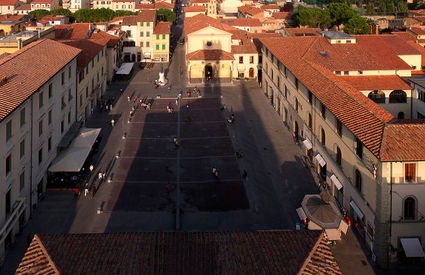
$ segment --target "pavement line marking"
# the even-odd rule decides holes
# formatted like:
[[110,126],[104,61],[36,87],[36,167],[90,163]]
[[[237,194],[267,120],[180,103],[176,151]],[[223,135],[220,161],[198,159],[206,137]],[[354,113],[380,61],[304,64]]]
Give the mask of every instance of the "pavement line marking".
[[217,155],[213,156],[209,155],[210,156],[203,156],[185,157],[178,157],[180,156],[172,157],[151,157],[133,156],[120,156],[120,158],[133,159],[137,159],[156,160],[175,160],[179,159],[179,158],[184,160],[197,159],[219,158],[236,158],[236,156],[234,155],[227,155],[219,156]]

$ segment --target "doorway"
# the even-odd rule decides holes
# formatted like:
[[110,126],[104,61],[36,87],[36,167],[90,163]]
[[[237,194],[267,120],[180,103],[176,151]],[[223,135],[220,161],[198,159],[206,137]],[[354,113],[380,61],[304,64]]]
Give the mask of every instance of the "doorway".
[[254,76],[254,68],[250,68],[249,71],[249,78],[253,78]]
[[205,79],[206,81],[211,80],[212,80],[213,76],[213,69],[211,65],[209,64],[208,63],[205,67]]

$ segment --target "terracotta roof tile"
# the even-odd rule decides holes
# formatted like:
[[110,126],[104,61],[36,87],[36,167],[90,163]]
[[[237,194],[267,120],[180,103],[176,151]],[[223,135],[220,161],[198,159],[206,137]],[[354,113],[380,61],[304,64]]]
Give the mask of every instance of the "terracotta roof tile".
[[60,40],[60,42],[65,44],[82,50],[81,54],[78,56],[77,61],[77,70],[79,71],[84,69],[87,65],[104,47],[107,43],[109,39],[94,39],[96,40],[88,39],[83,39],[79,40]]
[[170,22],[158,22],[154,29],[153,34],[170,34],[171,26],[172,23]]
[[17,10],[31,10],[31,4],[23,4],[21,5],[14,9]]
[[157,1],[155,4],[155,9],[161,9],[161,8],[173,10],[174,8],[174,3],[169,3],[162,1]]
[[196,6],[184,7],[184,12],[205,12],[205,6],[201,5],[202,6]]
[[3,21],[18,21],[23,20],[23,18],[27,15],[16,15],[6,14],[4,15],[0,15],[0,22]]
[[16,4],[19,0],[0,0],[0,6],[12,6]]
[[209,0],[192,0],[191,2],[192,4],[197,3],[195,4],[209,3]]
[[[120,37],[108,33],[100,30],[97,30],[93,32],[90,38],[94,40],[100,39],[100,40],[104,39],[108,39],[107,47],[109,48],[113,48],[120,40]],[[94,42],[96,42],[95,40]]]
[[385,75],[381,76],[341,76],[339,77],[354,87],[359,90],[394,90],[398,89],[403,90],[412,90],[411,86],[405,82],[402,78],[397,75]]
[[89,23],[72,23],[74,24],[56,25],[55,28],[55,39],[59,40],[62,39],[86,39],[88,36],[90,29],[91,24]]
[[274,12],[272,15],[273,18],[278,19],[290,19],[292,14],[291,12]]
[[416,35],[425,35],[425,29],[420,28],[416,27],[412,27],[408,29],[408,31]]
[[341,274],[340,270],[330,249],[323,240],[323,235],[318,231],[289,231],[280,231],[233,232],[213,233],[208,232],[198,233],[121,233],[36,235],[17,269],[15,274],[26,274],[64,272],[68,274],[283,274]]
[[30,3],[35,4],[44,4],[42,3],[46,4],[49,4],[55,0],[34,0]]
[[233,54],[231,53],[220,50],[197,50],[186,55],[186,59],[189,60],[234,60]]
[[390,124],[385,127],[381,152],[381,161],[425,161],[425,124],[410,124]]
[[154,10],[141,10],[137,16],[139,21],[137,22],[155,22],[156,15],[156,11]]
[[155,9],[155,5],[153,4],[135,4],[135,9],[141,9],[139,10],[146,9]]
[[262,25],[262,24],[259,19],[255,18],[237,18],[233,19],[221,19],[220,22],[223,23],[233,26],[242,26],[257,27],[261,27]]
[[237,30],[237,29],[233,27],[223,23],[220,23],[220,20],[215,19],[204,14],[197,14],[197,15],[185,19],[184,22],[184,32],[185,36],[186,36],[191,33],[202,29],[206,27],[211,26],[224,31]]
[[75,48],[49,39],[43,39],[32,43],[20,50],[0,60],[0,80],[6,77],[6,81],[0,83],[0,122],[12,112],[65,66],[80,54],[81,50]]
[[284,28],[285,31],[289,37],[300,36],[319,36],[318,31],[322,31],[321,30],[320,28]]

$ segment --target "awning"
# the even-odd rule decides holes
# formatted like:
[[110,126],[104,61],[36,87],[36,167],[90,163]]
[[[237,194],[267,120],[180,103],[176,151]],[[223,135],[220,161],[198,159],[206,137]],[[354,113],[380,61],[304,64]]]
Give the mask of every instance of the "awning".
[[58,156],[56,158],[53,163],[49,168],[49,172],[79,172],[84,164],[85,161],[90,152],[92,147],[96,140],[102,128],[81,128],[78,136],[73,140],[68,149],[67,149]]
[[362,212],[359,208],[354,201],[351,200],[350,203],[351,206],[359,218],[360,219],[362,219],[364,216]]
[[418,238],[400,238],[401,243],[403,247],[405,253],[407,258],[416,257],[425,257],[424,251]]
[[319,163],[320,166],[323,167],[326,165],[326,162],[320,154],[317,154],[315,157]]
[[341,235],[339,230],[337,229],[332,228],[328,229],[325,229],[325,232],[328,240],[333,241],[337,240],[341,240]]
[[340,225],[338,229],[339,230],[343,233],[346,234],[349,226],[348,225],[347,223],[343,218],[340,223]]
[[303,142],[304,145],[307,149],[308,150],[312,149],[312,143],[307,139],[306,138]]
[[335,175],[333,174],[330,178],[331,180],[337,188],[339,190],[343,187],[341,183]]
[[116,74],[121,75],[126,75],[130,74],[131,71],[134,65],[134,63],[123,63],[116,73]]
[[308,218],[307,217],[303,209],[302,208],[302,207],[298,208],[297,207],[296,211],[300,219],[300,220],[304,220]]

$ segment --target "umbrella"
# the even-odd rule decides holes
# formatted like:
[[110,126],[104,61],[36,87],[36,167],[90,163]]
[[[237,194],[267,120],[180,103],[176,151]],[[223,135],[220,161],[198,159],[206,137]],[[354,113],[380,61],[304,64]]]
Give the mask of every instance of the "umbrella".
[[321,195],[306,195],[302,202],[302,207],[307,217],[315,223],[320,226],[324,229],[331,228],[338,228],[340,224],[342,217],[337,207],[332,201],[328,203],[324,202],[320,196]]

